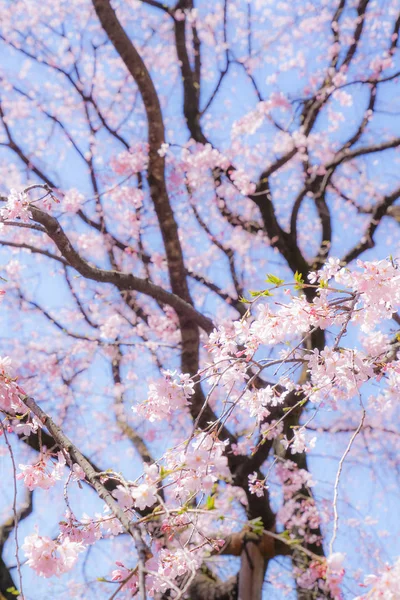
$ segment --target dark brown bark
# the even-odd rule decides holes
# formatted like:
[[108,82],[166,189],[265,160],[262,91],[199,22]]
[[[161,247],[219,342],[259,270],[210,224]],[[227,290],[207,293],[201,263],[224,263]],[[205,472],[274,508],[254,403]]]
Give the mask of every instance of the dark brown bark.
[[12,590],[17,588],[11,574],[10,570],[5,563],[1,555],[0,556],[0,600],[15,600],[16,596],[12,592]]
[[[4,561],[3,556],[4,547],[14,530],[16,524],[14,516],[13,516],[0,526],[0,600],[10,600],[16,598],[15,590],[19,588],[11,575],[11,571]],[[17,521],[18,523],[28,517],[32,513],[33,507],[33,493],[28,491],[26,500],[25,502],[17,513]]]

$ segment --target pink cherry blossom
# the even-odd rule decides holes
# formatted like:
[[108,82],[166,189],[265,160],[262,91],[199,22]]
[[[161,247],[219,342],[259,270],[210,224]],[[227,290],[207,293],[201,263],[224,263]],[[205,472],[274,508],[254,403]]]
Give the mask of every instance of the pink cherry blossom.
[[147,400],[138,406],[133,407],[134,411],[146,416],[151,421],[155,421],[170,417],[173,411],[186,407],[190,398],[194,392],[193,387],[195,385],[188,374],[179,374],[175,371],[165,371],[163,380],[149,384],[149,394]]
[[4,220],[21,219],[21,221],[28,223],[32,215],[29,211],[29,198],[25,192],[19,192],[12,188],[7,199],[5,207],[1,209],[0,217]]
[[79,553],[84,550],[84,546],[79,542],[70,541],[69,538],[65,538],[62,543],[58,543],[45,536],[41,536],[37,533],[33,533],[25,538],[22,548],[27,558],[27,563],[39,576],[47,578],[55,576],[59,577],[73,568],[78,560]]
[[139,510],[143,510],[147,507],[153,506],[157,501],[157,490],[155,486],[152,486],[146,483],[143,483],[138,486],[131,489],[131,494],[134,500],[135,505]]
[[81,208],[84,201],[84,196],[77,189],[73,188],[68,190],[63,197],[62,204],[63,207],[67,212],[74,213],[78,212]]

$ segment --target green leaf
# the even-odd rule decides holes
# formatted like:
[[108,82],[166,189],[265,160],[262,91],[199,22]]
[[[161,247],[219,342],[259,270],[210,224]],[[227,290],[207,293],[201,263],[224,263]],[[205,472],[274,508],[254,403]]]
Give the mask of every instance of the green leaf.
[[252,297],[268,296],[272,296],[271,292],[268,290],[254,291],[250,290],[249,292]]
[[15,596],[19,596],[20,595],[20,591],[15,588],[15,586],[14,586],[7,588],[6,592],[11,594]]
[[284,282],[284,280],[277,277],[272,274],[268,274],[266,280],[266,281],[275,285],[282,285]]
[[162,466],[161,466],[160,471],[160,479],[162,480],[170,473]]
[[296,271],[294,275],[294,278],[296,282],[300,284],[304,284],[304,280],[301,274],[297,271]]
[[214,510],[215,508],[215,496],[208,496],[206,500],[205,506],[206,510]]
[[301,540],[296,538],[294,539],[289,540],[289,544],[293,546],[298,545],[302,544],[301,543]]
[[297,283],[298,284],[294,286],[296,290],[301,289],[304,287],[304,280],[301,274],[297,271],[296,271],[294,275],[294,278]]
[[254,533],[258,535],[262,535],[264,530],[264,525],[261,517],[256,517],[258,518],[253,519],[248,522],[248,524],[250,528]]

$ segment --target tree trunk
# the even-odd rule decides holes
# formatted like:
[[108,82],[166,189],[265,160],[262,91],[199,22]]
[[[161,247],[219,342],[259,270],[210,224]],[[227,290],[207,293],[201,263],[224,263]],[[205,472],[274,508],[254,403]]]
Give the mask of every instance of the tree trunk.
[[250,542],[246,544],[241,556],[241,567],[239,573],[239,587],[238,600],[262,600],[262,591],[266,566],[266,562],[260,551],[258,545]]

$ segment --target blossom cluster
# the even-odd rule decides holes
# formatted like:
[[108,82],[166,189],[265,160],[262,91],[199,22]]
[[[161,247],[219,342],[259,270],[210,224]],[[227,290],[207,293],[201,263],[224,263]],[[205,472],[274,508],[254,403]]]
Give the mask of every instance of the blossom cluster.
[[23,191],[18,191],[12,188],[7,198],[7,202],[0,212],[0,216],[1,220],[6,220],[21,219],[24,223],[28,222],[31,218],[31,214],[29,210],[29,199],[27,193]]
[[343,596],[340,588],[340,584],[345,574],[343,563],[345,559],[345,554],[337,552],[330,555],[326,560],[320,561],[312,561],[308,568],[303,571],[298,569],[296,573],[296,578],[297,582],[303,589],[314,590],[317,584],[319,590],[324,592],[336,600],[343,600]]
[[[238,168],[234,169],[230,167],[230,158],[214,148],[209,144],[196,144],[192,149],[183,148],[181,158],[182,169],[186,176],[186,180],[191,189],[195,190],[203,185],[204,175],[207,171],[217,169],[229,170],[229,175],[231,182],[233,182],[236,189],[243,195],[252,194],[256,188],[255,184],[251,182],[249,175],[244,169]],[[222,187],[216,191],[223,191]]]
[[180,374],[176,371],[165,371],[163,379],[157,381],[149,384],[149,393],[146,401],[139,405],[134,407],[134,411],[141,415],[145,416],[151,422],[170,418],[173,412],[184,408],[188,405],[188,401],[194,393],[194,383],[188,374]]
[[24,413],[26,409],[20,397],[25,394],[17,382],[17,379],[10,374],[11,364],[11,359],[8,357],[2,357],[0,360],[0,410],[4,411],[12,415],[18,412]]
[[143,171],[147,168],[148,160],[148,144],[136,144],[129,149],[129,151],[123,151],[114,158],[112,162],[112,168],[117,174],[127,176]]
[[58,459],[52,467],[49,470],[47,462],[43,456],[41,458],[38,462],[32,465],[19,464],[19,468],[21,472],[17,475],[17,479],[22,479],[26,487],[31,491],[38,488],[47,490],[54,486],[57,480],[62,480],[64,473],[64,469],[66,462],[62,452],[58,452]]
[[[39,461],[34,464],[19,464],[20,473],[17,474],[17,479],[23,480],[25,486],[31,491],[38,488],[47,490],[53,487],[57,481],[62,480],[65,472],[66,460],[64,453],[59,451],[52,462],[50,454],[43,452]],[[83,470],[78,464],[74,463],[71,469],[71,473],[70,477],[72,481],[79,481],[85,479],[85,475]],[[28,435],[33,431],[30,427]]]
[[197,435],[185,449],[180,451],[168,453],[165,458],[168,470],[172,471],[173,488],[175,496],[185,501],[190,498],[201,492],[210,493],[214,483],[220,479],[230,479],[231,475],[228,466],[228,462],[225,453],[226,443],[222,442],[211,435],[204,433]]
[[399,557],[392,566],[386,564],[379,575],[370,574],[365,577],[363,587],[373,586],[365,595],[359,596],[354,600],[373,600],[377,599],[388,600],[396,600],[399,592],[400,574],[400,559]]
[[68,538],[64,538],[62,542],[55,541],[46,536],[41,536],[36,532],[25,538],[22,548],[27,558],[27,564],[39,575],[46,578],[55,576],[59,577],[63,574],[71,570],[77,562],[79,554],[84,550],[84,546],[79,542],[72,541]]
[[145,466],[145,473],[143,482],[136,486],[129,486],[118,485],[117,487],[112,493],[117,500],[120,506],[125,510],[130,509],[134,506],[140,510],[153,506],[157,501],[157,482],[159,479],[159,471],[157,465],[154,464],[150,466]]

